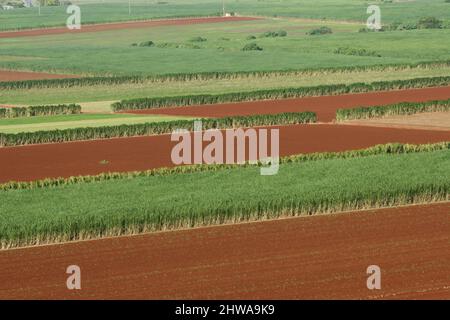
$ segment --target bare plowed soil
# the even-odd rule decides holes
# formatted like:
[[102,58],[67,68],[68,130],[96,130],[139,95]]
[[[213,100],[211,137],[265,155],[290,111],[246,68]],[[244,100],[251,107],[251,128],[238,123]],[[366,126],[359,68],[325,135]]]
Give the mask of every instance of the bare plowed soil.
[[[404,299],[409,298],[432,299],[450,299],[450,219],[450,202],[438,204],[356,212],[187,230],[23,249],[0,252],[0,298],[25,299],[92,299],[96,298],[109,299]],[[81,291],[69,291],[66,287],[68,265],[78,265],[81,269]],[[381,290],[368,290],[366,269],[370,264],[381,267]]]
[[45,29],[37,29],[13,31],[0,32],[0,38],[12,38],[21,37],[40,36],[70,33],[98,32],[102,31],[121,30],[125,29],[142,28],[165,26],[184,25],[207,23],[214,23],[238,21],[256,20],[259,18],[243,17],[209,17],[207,18],[172,19],[160,20],[136,21],[104,24],[82,25],[80,30],[70,30],[66,27],[51,28]]
[[441,100],[450,99],[450,87],[436,87],[432,88],[387,91],[355,94],[350,94],[333,96],[305,97],[301,98],[258,101],[195,106],[166,108],[130,111],[131,113],[142,114],[152,114],[175,115],[202,117],[222,117],[240,115],[245,116],[259,114],[273,114],[285,112],[296,112],[309,111],[316,112],[320,122],[331,122],[336,118],[336,109],[349,109],[364,106],[370,106],[385,105],[403,102],[421,102],[433,100]]
[[[88,141],[53,144],[0,148],[0,182],[15,181],[28,181],[47,178],[64,177],[97,174],[104,172],[123,172],[173,166],[171,159],[171,152],[176,143],[171,141],[170,135],[155,136]],[[323,124],[317,125],[301,125],[274,127],[280,129],[280,152],[281,156],[304,153],[353,150],[365,148],[378,144],[383,144],[393,142],[419,144],[450,141],[450,131],[443,131],[385,128]]]
[[72,75],[68,75],[54,74],[35,72],[14,71],[4,70],[0,70],[0,82],[17,81],[31,80],[54,79],[72,78],[76,78],[78,76]]

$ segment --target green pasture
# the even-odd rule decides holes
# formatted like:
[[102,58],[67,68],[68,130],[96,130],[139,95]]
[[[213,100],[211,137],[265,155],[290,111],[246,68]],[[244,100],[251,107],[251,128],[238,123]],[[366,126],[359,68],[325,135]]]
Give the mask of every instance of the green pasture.
[[[446,39],[450,37],[450,29],[359,33],[360,24],[344,24],[336,22],[322,22],[291,19],[264,19],[266,20],[192,25],[188,26],[168,26],[152,28],[120,30],[103,32],[6,39],[0,39],[0,68],[9,69],[55,72],[84,75],[149,75],[158,74],[239,71],[261,71],[314,68],[360,66],[425,62],[450,59],[450,53]],[[334,53],[341,47],[364,49],[378,53],[382,57],[366,56],[356,56]],[[329,35],[311,36],[305,32],[326,25],[332,28],[335,33]],[[259,38],[265,31],[287,30],[288,37],[273,37]],[[264,51],[241,51],[245,44],[256,42]],[[152,47],[133,47],[133,43],[139,44],[148,41],[153,41],[156,45]],[[198,42],[190,41],[196,37],[203,37],[208,41]],[[256,36],[256,40],[247,40],[251,35]]]
[[[365,22],[368,16],[366,12],[367,8],[370,4],[380,5],[382,16],[382,22],[387,23],[396,21],[405,22],[415,22],[422,16],[433,16],[446,20],[450,20],[449,4],[441,0],[387,1],[343,0],[225,0],[226,12],[234,12],[240,15],[259,15],[273,17],[290,17]],[[217,15],[222,14],[222,0],[172,0],[166,1],[144,0],[131,0],[131,13],[127,0],[73,0],[72,3],[80,6],[82,14],[82,22],[86,24],[172,17],[199,16]],[[46,27],[64,25],[68,15],[64,6],[42,7],[40,16],[38,8],[26,8],[7,11],[0,11],[0,30]]]
[[34,243],[35,239],[70,240],[89,235],[99,236],[168,228],[274,217],[335,211],[339,210],[443,199],[448,196],[450,188],[448,172],[450,165],[450,150],[410,154],[369,156],[360,158],[321,160],[280,165],[279,174],[272,176],[261,176],[258,167],[250,167],[216,171],[145,177],[34,189],[4,191],[0,193],[0,240],[5,244],[15,244]]
[[78,115],[68,115],[46,116],[31,117],[7,119],[0,119],[0,133],[8,133],[31,132],[53,130],[59,129],[60,130],[77,128],[110,126],[126,124],[134,124],[154,122],[161,122],[179,120],[183,119],[187,120],[192,118],[181,117],[152,115],[150,116],[142,116],[123,114],[80,114]]

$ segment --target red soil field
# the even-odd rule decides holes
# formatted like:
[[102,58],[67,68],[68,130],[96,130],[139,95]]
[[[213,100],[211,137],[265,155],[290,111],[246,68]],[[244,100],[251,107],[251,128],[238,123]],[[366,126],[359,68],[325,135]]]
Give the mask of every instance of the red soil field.
[[80,30],[70,30],[66,27],[62,27],[42,29],[37,29],[13,31],[0,32],[0,38],[12,38],[21,37],[40,36],[73,33],[98,32],[105,31],[129,29],[153,27],[165,26],[184,25],[208,23],[216,23],[225,22],[242,21],[257,20],[261,18],[241,17],[208,17],[206,18],[195,18],[173,19],[159,20],[137,21],[114,23],[100,24],[86,25],[82,25]]
[[[450,237],[449,202],[444,203],[306,217],[167,232],[5,251],[0,251],[0,299],[293,299],[450,299],[450,252],[449,247]],[[66,267],[76,264],[81,268],[81,290],[69,291],[66,287]],[[368,290],[366,269],[370,265],[378,265],[381,269],[381,290]]]
[[75,75],[69,75],[53,74],[37,72],[12,71],[6,70],[0,70],[0,82],[17,81],[31,80],[52,79],[75,78],[79,77]]
[[[98,174],[102,172],[123,172],[173,166],[171,159],[171,152],[176,143],[171,141],[169,134],[154,136],[87,141],[14,147],[0,148],[0,182],[17,181],[27,181],[50,178]],[[366,148],[378,144],[383,144],[393,142],[419,144],[450,141],[450,131],[443,131],[402,129],[327,124],[278,126],[272,128],[280,129],[280,156],[304,153],[353,150]]]
[[308,97],[289,99],[270,100],[234,103],[180,107],[164,108],[144,110],[134,110],[126,113],[145,114],[176,115],[202,117],[222,117],[240,115],[245,116],[257,114],[273,114],[285,112],[294,112],[311,111],[317,113],[318,120],[322,122],[332,122],[335,118],[337,109],[348,109],[363,106],[385,105],[403,102],[421,102],[433,100],[441,100],[450,99],[450,86],[442,87],[400,90],[330,96]]

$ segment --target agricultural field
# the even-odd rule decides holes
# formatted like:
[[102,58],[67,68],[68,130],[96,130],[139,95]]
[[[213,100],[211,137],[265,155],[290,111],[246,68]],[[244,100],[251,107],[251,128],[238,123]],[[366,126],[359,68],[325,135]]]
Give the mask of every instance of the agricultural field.
[[[81,9],[81,30],[66,28],[68,4],[61,1],[31,2],[32,7],[0,0],[0,266],[0,299],[104,299],[119,298],[160,299],[335,299],[450,298],[448,279],[448,214],[450,210],[450,55],[450,2],[443,0],[388,1],[306,0],[163,0],[82,0],[70,1]],[[90,269],[86,288],[71,287],[60,264],[69,260],[84,272]],[[382,269],[382,289],[365,282],[369,265]],[[382,15],[378,31],[371,30],[367,6],[377,5]],[[93,279],[102,264],[116,260],[112,274]],[[212,253],[222,250],[230,255],[224,260]],[[408,285],[401,270],[407,270]]]

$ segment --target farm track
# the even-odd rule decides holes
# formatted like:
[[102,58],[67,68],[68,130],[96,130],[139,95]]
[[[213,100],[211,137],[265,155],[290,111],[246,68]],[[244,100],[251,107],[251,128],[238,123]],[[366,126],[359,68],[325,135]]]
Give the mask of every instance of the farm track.
[[[48,178],[67,177],[81,175],[92,175],[104,172],[117,172],[136,171],[173,166],[171,159],[171,152],[176,143],[171,141],[170,135],[156,135],[154,136],[71,142],[67,143],[0,148],[0,182],[17,181],[30,181]],[[445,141],[450,141],[450,131],[441,131],[385,128],[330,124],[318,124],[316,125],[295,125],[270,127],[280,129],[280,155],[284,156],[302,153],[325,152],[332,152],[361,149],[375,145],[393,142],[417,144],[433,143]]]
[[[0,299],[234,299],[450,299],[449,277],[450,272],[449,223],[450,202],[442,203],[296,218],[158,233],[4,251],[0,251]],[[73,263],[81,267],[82,291],[70,291],[66,289],[66,268]],[[381,267],[382,290],[369,291],[366,286],[366,267],[374,264]]]
[[79,76],[73,75],[51,74],[50,73],[34,72],[15,71],[9,70],[0,70],[0,82],[17,81],[31,80],[54,79],[76,78]]
[[138,21],[111,23],[100,24],[82,25],[81,30],[70,30],[66,27],[36,29],[0,32],[0,39],[3,38],[29,37],[36,36],[55,35],[59,34],[74,33],[98,32],[116,30],[143,28],[153,27],[185,25],[209,23],[216,23],[227,22],[242,21],[259,20],[262,18],[248,17],[208,17],[206,18],[188,18],[156,20]]
[[349,109],[362,106],[373,106],[393,104],[403,102],[423,102],[433,100],[443,100],[450,99],[450,86],[440,87],[387,91],[353,94],[349,94],[330,96],[306,97],[291,99],[284,99],[231,103],[165,108],[127,111],[127,113],[140,114],[153,114],[185,116],[202,117],[223,117],[240,115],[245,116],[259,114],[273,114],[285,112],[296,112],[309,111],[316,112],[318,117],[318,121],[325,122],[332,122],[335,118],[337,109]]

